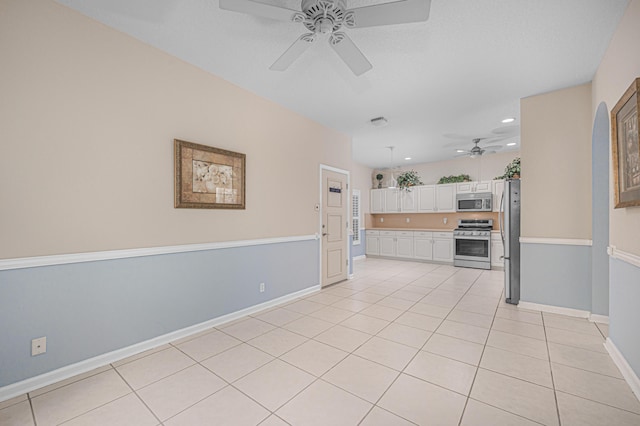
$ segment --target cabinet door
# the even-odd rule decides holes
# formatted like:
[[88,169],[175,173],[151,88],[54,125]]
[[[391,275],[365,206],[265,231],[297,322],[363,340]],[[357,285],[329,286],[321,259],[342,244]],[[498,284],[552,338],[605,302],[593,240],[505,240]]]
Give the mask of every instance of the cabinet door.
[[496,239],[492,238],[491,243],[491,266],[504,266],[504,260],[502,257],[504,254],[504,250],[503,245],[501,239]]
[[395,237],[391,236],[380,236],[379,241],[380,239],[379,252],[381,256],[396,256],[396,250]]
[[396,189],[385,189],[384,204],[384,213],[396,213],[400,212],[400,205],[399,201],[400,197],[399,191]]
[[370,195],[371,195],[370,199],[371,207],[371,213],[384,213],[385,193],[383,189],[372,189]]
[[453,262],[453,237],[449,238],[438,238],[434,237],[433,250],[433,261],[449,262]]
[[396,255],[399,257],[410,258],[414,258],[413,243],[414,239],[412,231],[397,231],[396,234]]
[[367,234],[366,239],[366,254],[369,255],[379,255],[379,237],[377,236],[368,236]]
[[427,260],[433,260],[433,241],[431,238],[419,237],[415,237],[414,240],[414,256],[416,259]]
[[455,206],[456,184],[444,184],[442,185],[436,185],[436,212],[455,212]]
[[474,182],[475,184],[475,191],[473,192],[492,192],[492,181],[481,181],[479,182]]
[[410,191],[400,191],[401,207],[401,212],[417,212],[417,204],[418,192],[415,188]]
[[473,183],[475,182],[464,182],[455,184],[456,186],[456,192],[459,193],[469,193],[473,192]]
[[492,192],[493,196],[492,203],[493,211],[496,212],[500,211],[500,204],[503,192],[504,192],[504,180],[493,180],[492,183]]
[[421,186],[416,189],[418,196],[418,212],[435,212],[435,188],[434,184],[429,186]]

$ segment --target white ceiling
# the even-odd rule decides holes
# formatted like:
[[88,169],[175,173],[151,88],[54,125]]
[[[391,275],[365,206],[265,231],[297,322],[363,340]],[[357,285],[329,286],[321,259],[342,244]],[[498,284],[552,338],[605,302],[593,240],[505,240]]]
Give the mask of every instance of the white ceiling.
[[[389,146],[395,146],[393,157],[394,165],[423,163],[453,158],[457,141],[465,150],[472,147],[471,141],[452,139],[452,134],[470,138],[483,136],[504,125],[500,119],[514,117],[519,125],[519,99],[525,97],[587,82],[591,80],[629,0],[432,0],[430,17],[428,22],[345,30],[373,65],[373,69],[360,77],[355,77],[326,43],[315,43],[285,72],[269,71],[269,66],[306,30],[299,24],[281,22],[220,10],[217,0],[56,0],[104,23],[264,97],[272,100],[353,138],[353,160],[373,168],[389,166],[391,161]],[[254,0],[299,10],[301,0]],[[390,0],[346,0],[349,8],[385,3]],[[386,127],[372,127],[368,120],[383,115],[390,121]],[[498,143],[518,142],[514,147],[505,147],[501,152],[519,149],[519,136]]]

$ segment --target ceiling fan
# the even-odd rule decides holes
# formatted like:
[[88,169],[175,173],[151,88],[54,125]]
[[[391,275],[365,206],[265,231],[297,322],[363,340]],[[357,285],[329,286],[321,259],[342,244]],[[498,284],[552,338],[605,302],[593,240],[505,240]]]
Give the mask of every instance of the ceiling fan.
[[457,150],[460,154],[455,156],[457,157],[468,156],[472,158],[476,158],[480,157],[484,154],[494,154],[498,150],[502,149],[502,147],[498,145],[487,146],[483,147],[477,146],[484,138],[475,138],[472,142],[474,143],[474,147],[467,151],[461,150]]
[[343,28],[358,28],[427,21],[429,14],[431,0],[402,0],[351,9],[347,9],[345,0],[301,0],[301,11],[299,11],[250,0],[219,0],[220,9],[249,14],[262,17],[302,24],[311,32],[301,35],[269,69],[283,72],[305,52],[308,47],[321,35],[329,35],[329,44],[357,77],[372,69],[372,65],[345,32],[339,30]]

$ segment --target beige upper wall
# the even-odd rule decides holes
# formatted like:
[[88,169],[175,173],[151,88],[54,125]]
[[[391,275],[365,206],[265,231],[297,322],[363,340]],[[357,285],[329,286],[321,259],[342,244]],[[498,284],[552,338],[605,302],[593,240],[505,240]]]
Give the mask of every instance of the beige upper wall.
[[354,162],[351,168],[351,188],[356,189],[361,191],[361,213],[364,214],[369,213],[371,181],[371,177],[372,169],[368,167]]
[[[3,0],[0,4],[0,139],[3,143],[0,158],[0,193],[3,199],[0,209],[0,258],[5,258],[313,234],[318,230],[318,216],[313,207],[319,200],[319,163],[345,169],[351,168],[351,139],[92,20],[49,0]],[[173,204],[173,138],[183,139],[247,154],[247,209],[242,211],[174,209]]]
[[[496,177],[504,174],[505,167],[515,158],[521,155],[519,152],[509,152],[505,153],[501,153],[485,155],[479,158],[475,158],[463,157],[450,160],[428,163],[423,163],[411,166],[401,168],[401,171],[414,170],[417,172],[424,184],[435,184],[444,176],[468,174],[473,181],[493,180]],[[372,171],[370,186],[377,185],[377,180],[375,180],[375,171]],[[384,175],[383,186],[388,177],[388,173],[385,169],[380,171]],[[393,173],[397,175],[398,171]]]
[[[593,81],[593,116],[601,102],[605,102],[609,113],[634,79],[640,77],[640,50],[638,46],[640,39],[640,0],[632,0],[629,5],[619,25],[600,65]],[[611,178],[610,192],[611,196],[610,209],[610,244],[626,252],[640,256],[640,207],[634,207],[617,209],[613,209],[613,179]],[[609,158],[609,164],[613,164]]]
[[522,205],[521,230],[522,237],[536,237],[570,239],[591,239],[591,83],[527,98],[521,100]]

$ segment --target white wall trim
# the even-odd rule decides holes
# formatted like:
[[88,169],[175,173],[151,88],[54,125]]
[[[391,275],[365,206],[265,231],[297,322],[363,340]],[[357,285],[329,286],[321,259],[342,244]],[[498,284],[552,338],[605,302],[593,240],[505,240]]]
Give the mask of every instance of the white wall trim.
[[355,261],[364,260],[366,259],[366,255],[358,255],[360,256],[356,256],[351,260]]
[[581,310],[569,308],[534,303],[523,301],[521,300],[518,305],[519,308],[538,311],[551,313],[565,315],[574,317],[585,318],[587,319],[590,318],[591,313],[588,311]]
[[623,355],[618,349],[611,339],[607,338],[604,344],[605,349],[606,349],[614,362],[631,388],[637,399],[640,400],[640,379],[633,370]]
[[312,235],[234,241],[185,245],[116,250],[71,254],[65,254],[22,258],[6,259],[0,259],[0,270],[7,270],[78,263],[160,255],[199,251],[233,248],[313,240],[319,239],[318,234]]
[[313,293],[320,291],[320,285],[315,285],[303,290],[293,293],[219,317],[139,343],[89,359],[34,377],[0,388],[0,402],[4,401],[75,376],[143,352],[207,330],[238,319]]
[[609,324],[609,316],[596,314],[591,314],[588,321],[592,322],[604,324]]
[[538,244],[561,245],[588,246],[592,246],[593,241],[589,239],[572,239],[552,238],[530,237],[520,237],[520,243],[531,244]]
[[632,265],[640,268],[640,256],[635,255],[618,249],[614,246],[610,246],[606,249],[609,256],[623,261]]

